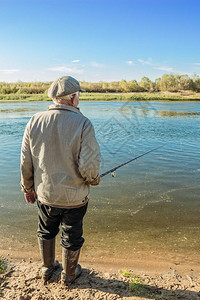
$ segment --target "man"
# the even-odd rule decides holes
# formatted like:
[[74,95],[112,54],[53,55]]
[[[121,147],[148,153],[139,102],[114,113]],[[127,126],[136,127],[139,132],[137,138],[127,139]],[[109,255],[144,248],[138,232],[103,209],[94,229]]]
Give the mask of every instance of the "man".
[[46,281],[50,278],[58,265],[55,261],[55,238],[59,231],[59,225],[61,225],[62,231],[61,237],[63,270],[61,274],[61,281],[68,285],[74,281],[81,273],[81,267],[78,263],[79,253],[84,241],[82,234],[82,221],[87,209],[89,193],[89,185],[98,185],[100,181],[99,172],[99,167],[101,159],[99,146],[96,140],[94,130],[91,123],[80,111],[78,107],[79,101],[79,94],[82,90],[77,80],[69,76],[63,76],[53,82],[48,91],[48,96],[53,99],[54,104],[50,106],[46,112],[40,112],[34,115],[27,124],[24,134],[21,153],[21,187],[26,199],[27,203],[34,203],[37,199],[39,221],[37,234],[40,252],[42,260],[42,277]]

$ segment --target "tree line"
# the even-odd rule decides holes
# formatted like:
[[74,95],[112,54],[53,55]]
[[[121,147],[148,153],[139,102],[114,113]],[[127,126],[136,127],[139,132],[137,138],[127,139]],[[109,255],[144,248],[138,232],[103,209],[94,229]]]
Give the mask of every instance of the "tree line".
[[[98,93],[114,92],[168,92],[191,91],[196,92],[200,92],[200,77],[195,74],[191,78],[186,74],[182,75],[164,74],[161,78],[157,78],[154,82],[147,77],[143,77],[140,81],[133,80],[129,81],[124,80],[109,82],[105,82],[91,83],[83,81],[79,83],[81,83],[81,87],[88,92],[100,92]],[[31,82],[29,83],[25,82],[19,81],[15,83],[10,83],[0,82],[0,94],[47,94],[48,88],[52,82]]]

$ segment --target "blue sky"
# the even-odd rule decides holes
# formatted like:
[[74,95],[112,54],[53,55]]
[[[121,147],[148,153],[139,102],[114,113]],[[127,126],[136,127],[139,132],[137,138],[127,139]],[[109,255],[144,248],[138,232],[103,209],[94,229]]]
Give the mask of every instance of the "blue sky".
[[187,74],[191,76],[195,73],[200,75],[200,0],[194,0],[55,0],[0,0],[0,81],[12,82],[17,80],[28,81],[51,81],[62,75],[70,75],[78,79],[92,82],[122,80],[140,80],[144,75],[153,80],[166,73]]

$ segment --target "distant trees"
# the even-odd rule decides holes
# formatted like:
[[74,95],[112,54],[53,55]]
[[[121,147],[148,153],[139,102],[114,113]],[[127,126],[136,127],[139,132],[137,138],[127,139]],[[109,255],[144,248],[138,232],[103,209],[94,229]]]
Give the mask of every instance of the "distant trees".
[[92,83],[82,82],[81,83],[82,88],[89,92],[132,92],[141,92],[145,91],[145,89],[139,85],[137,81],[135,80],[130,81],[122,80],[121,81],[109,82]]
[[200,77],[196,74],[194,74],[192,79],[193,83],[193,90],[197,92],[200,92]]
[[[200,77],[195,73],[191,79],[187,74],[179,75],[165,74],[160,78],[158,78],[154,81],[150,80],[149,78],[144,76],[138,83],[136,80],[127,81],[125,80],[109,82],[103,82],[91,83],[83,81],[81,84],[82,88],[89,92],[102,92],[106,93],[113,92],[122,92],[126,93],[133,92],[170,92],[187,91],[200,92]],[[10,83],[0,82],[0,94],[46,94],[51,82],[30,82],[28,83],[19,81],[15,83]]]
[[139,86],[145,90],[145,91],[152,92],[154,91],[154,88],[155,84],[147,77],[143,77],[140,82],[139,85]]
[[163,78],[159,78],[157,81],[157,84],[156,85],[157,91],[165,91],[174,92],[178,90],[178,87],[175,76],[171,74],[170,75],[166,74],[161,77]]
[[173,92],[190,90],[193,91],[198,91],[198,87],[197,89],[198,83],[198,76],[195,77],[196,81],[196,85],[194,81],[194,80],[190,78],[187,74],[181,75],[175,75],[169,74],[171,75],[166,74],[162,76],[162,78],[157,79],[156,83],[156,87],[158,91],[166,91]]
[[129,88],[129,92],[135,91],[136,92],[142,92],[143,91],[143,87],[138,84],[136,80],[131,80],[133,81],[129,81],[128,84]]
[[10,83],[0,82],[0,94],[42,94],[49,88],[50,84],[50,82],[46,83],[40,82],[34,82],[28,83],[19,81],[15,83]]
[[133,80],[129,81],[123,80],[116,82],[105,82],[93,83],[81,82],[81,84],[87,92],[126,92],[124,93],[131,92],[160,92],[158,91],[164,92],[168,92],[189,91],[200,92],[200,79],[198,75],[194,75],[192,79],[186,74],[182,75],[166,74],[159,78],[154,81],[151,80],[147,77],[143,77],[140,82]]

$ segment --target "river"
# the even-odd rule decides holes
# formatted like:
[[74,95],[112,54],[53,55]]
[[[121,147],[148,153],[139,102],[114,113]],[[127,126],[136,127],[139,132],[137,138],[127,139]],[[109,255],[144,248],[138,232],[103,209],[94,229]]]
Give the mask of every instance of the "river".
[[[83,250],[94,255],[97,249],[101,249],[103,254],[119,256],[130,255],[142,249],[146,251],[175,251],[179,253],[198,253],[200,241],[200,110],[200,103],[196,102],[113,102],[80,102],[80,111],[91,120],[95,128],[96,136],[101,148],[102,156],[101,173],[130,159],[154,148],[163,145],[163,147],[117,170],[115,178],[110,175],[105,176],[98,187],[92,187],[89,207],[84,224],[84,236],[86,240]],[[13,249],[31,249],[36,246],[37,212],[36,205],[27,205],[20,190],[20,175],[19,171],[21,142],[25,126],[31,116],[36,112],[46,110],[51,102],[26,102],[22,103],[0,103],[0,235],[1,241],[0,250]]]

